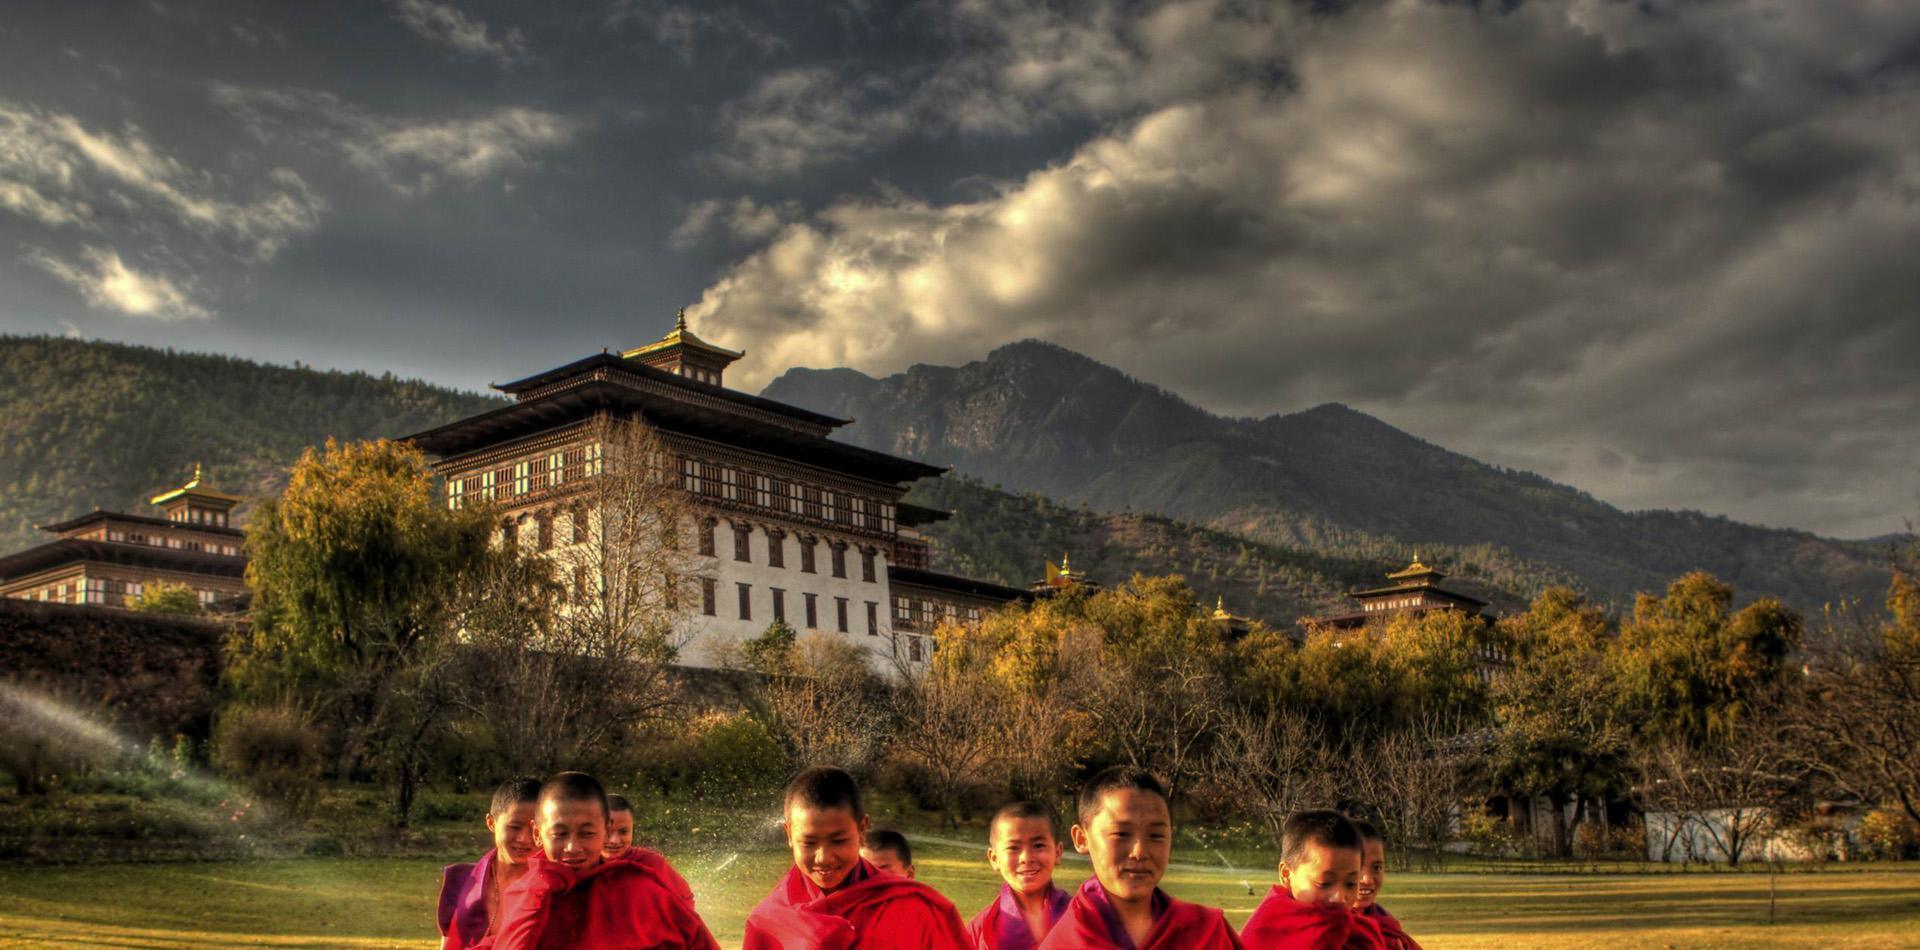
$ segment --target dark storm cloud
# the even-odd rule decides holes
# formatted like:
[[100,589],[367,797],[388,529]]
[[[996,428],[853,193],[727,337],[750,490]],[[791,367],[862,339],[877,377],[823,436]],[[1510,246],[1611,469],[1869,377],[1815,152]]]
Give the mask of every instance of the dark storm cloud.
[[880,373],[918,361],[954,363],[1021,336],[1053,338],[1227,412],[1258,414],[1342,399],[1458,450],[1565,480],[1628,507],[1685,506],[1841,534],[1882,534],[1920,507],[1915,259],[1920,241],[1920,87],[1913,60],[1920,11],[1898,4],[1524,4],[1179,2],[714,4],[643,0],[533,6],[474,0],[387,0],[321,9],[180,2],[22,6],[0,28],[0,205],[0,330],[88,335],[408,373],[471,387],[658,334],[685,300],[702,332],[750,351],[737,383],[751,387],[791,365],[850,365]]

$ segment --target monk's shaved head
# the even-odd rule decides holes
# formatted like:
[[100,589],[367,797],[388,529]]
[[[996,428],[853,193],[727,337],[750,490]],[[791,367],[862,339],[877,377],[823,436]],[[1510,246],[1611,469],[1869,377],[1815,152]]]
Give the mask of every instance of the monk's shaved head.
[[508,781],[497,787],[491,799],[488,814],[497,817],[505,815],[517,805],[537,802],[542,789],[541,780],[530,777],[520,777]]
[[1282,861],[1290,863],[1300,862],[1308,848],[1314,846],[1358,852],[1364,847],[1362,833],[1353,821],[1337,811],[1327,810],[1309,810],[1295,813],[1287,819],[1283,827]]
[[865,817],[858,786],[852,776],[843,769],[822,766],[804,769],[788,784],[783,799],[783,811],[790,811],[796,803],[808,809],[824,810],[844,807],[857,820]]
[[1023,800],[1007,804],[999,809],[988,824],[989,832],[1004,820],[1020,821],[1025,820],[1044,820],[1055,837],[1058,838],[1057,817],[1053,809],[1045,803],[1032,800]]
[[622,795],[616,794],[609,794],[607,798],[609,813],[622,812],[633,813],[634,809],[630,801]]
[[564,771],[551,776],[539,788],[538,800],[543,807],[550,801],[570,801],[593,802],[599,804],[603,817],[609,813],[607,792],[599,781],[587,773],[575,771]]
[[1089,825],[1094,814],[1100,810],[1102,797],[1111,792],[1128,791],[1138,791],[1154,794],[1164,802],[1168,799],[1165,787],[1151,772],[1137,767],[1116,765],[1097,774],[1082,785],[1077,800],[1077,815],[1079,823],[1083,826]]

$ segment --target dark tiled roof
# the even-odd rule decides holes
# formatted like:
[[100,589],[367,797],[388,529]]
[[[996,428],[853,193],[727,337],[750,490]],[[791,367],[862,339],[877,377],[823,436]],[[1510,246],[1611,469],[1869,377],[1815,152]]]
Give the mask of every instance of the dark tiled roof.
[[0,558],[0,579],[13,579],[67,564],[96,563],[176,571],[239,579],[244,578],[248,558],[142,544],[75,539],[60,539]]

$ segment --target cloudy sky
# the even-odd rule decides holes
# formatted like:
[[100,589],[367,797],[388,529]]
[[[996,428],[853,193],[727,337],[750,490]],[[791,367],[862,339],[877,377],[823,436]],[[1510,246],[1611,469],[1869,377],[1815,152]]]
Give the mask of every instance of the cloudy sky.
[[1920,6],[1909,2],[1529,3],[952,0],[916,3],[403,0],[336,4],[15,2],[0,21],[0,333],[64,334],[412,375],[471,389],[663,333],[682,304],[705,336],[749,350],[729,382],[750,391],[794,364],[895,372],[915,362],[959,363],[1021,337],[1055,340],[1228,414],[1264,415],[1339,400],[1476,458],[1544,473],[1627,508],[1684,507],[1841,536],[1883,534],[1920,512]]

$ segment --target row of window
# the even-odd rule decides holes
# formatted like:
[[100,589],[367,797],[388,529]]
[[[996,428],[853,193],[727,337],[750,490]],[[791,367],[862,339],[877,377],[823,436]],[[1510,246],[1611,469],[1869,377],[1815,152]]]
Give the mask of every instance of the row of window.
[[[752,525],[737,523],[731,526],[733,541],[733,558],[736,562],[752,563]],[[769,529],[765,532],[767,539],[767,567],[786,568],[786,533],[777,529]],[[803,573],[818,573],[817,554],[821,541],[806,537],[795,537],[799,553],[799,570]],[[831,577],[847,578],[847,543],[840,541],[827,541]],[[702,520],[698,532],[698,553],[703,556],[717,556],[715,533],[718,527],[717,519]],[[867,583],[877,583],[877,551],[863,548],[860,552],[861,580]]]
[[1371,611],[1412,607],[1422,605],[1426,601],[1421,597],[1408,597],[1388,600],[1370,601],[1363,605],[1363,610]]
[[962,606],[952,602],[932,600],[897,594],[892,597],[893,626],[898,629],[932,631],[941,621],[977,623],[981,618],[980,608],[976,606]]
[[601,443],[591,442],[508,462],[483,472],[470,473],[446,480],[446,491],[449,508],[460,508],[470,500],[489,501],[518,497],[575,482],[598,474],[602,469],[603,451]]
[[683,457],[679,461],[681,487],[692,494],[750,505],[783,515],[889,533],[895,530],[895,506],[889,502],[707,460]]
[[204,542],[197,540],[114,530],[107,530],[103,535],[106,540],[114,542],[146,545],[173,549],[203,552],[229,556],[239,556],[241,552],[238,545]]
[[167,512],[168,521],[209,525],[223,527],[229,526],[229,512],[217,511],[187,506],[177,507]]
[[[813,592],[802,592],[803,629],[821,629],[819,595]],[[737,612],[739,620],[750,621],[755,619],[753,584],[736,583]],[[841,633],[850,632],[850,613],[852,602],[848,597],[832,597],[834,628]],[[701,578],[702,592],[702,613],[708,616],[718,616],[718,582],[712,578]],[[770,620],[787,624],[788,620],[786,589],[768,588],[769,596]],[[879,602],[867,601],[863,603],[866,634],[870,636],[879,636]]]
[[[22,599],[42,602],[123,606],[129,601],[140,596],[144,590],[143,582],[106,578],[90,577],[51,585],[18,595]],[[221,596],[219,592],[205,589],[195,589],[202,606],[211,606]]]

